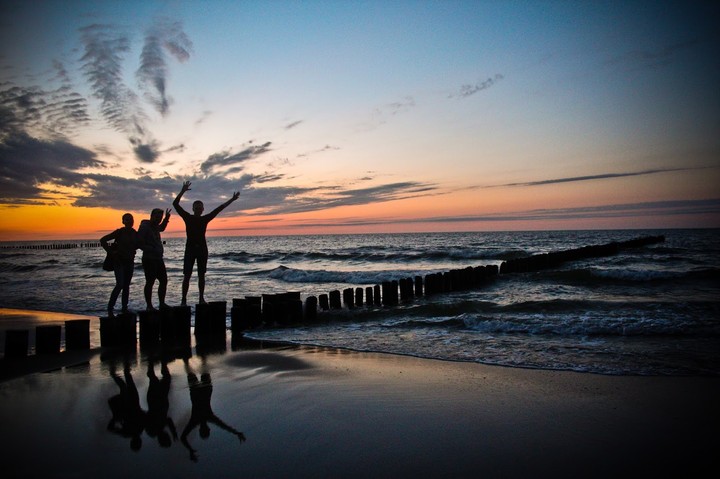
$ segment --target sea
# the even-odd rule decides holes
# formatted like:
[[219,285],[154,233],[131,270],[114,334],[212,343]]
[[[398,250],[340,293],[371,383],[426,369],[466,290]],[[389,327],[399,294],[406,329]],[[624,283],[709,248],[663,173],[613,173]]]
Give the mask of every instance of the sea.
[[[245,331],[245,336],[258,340],[396,354],[451,361],[464,361],[511,367],[563,370],[612,375],[720,376],[720,229],[632,230],[490,232],[208,237],[210,254],[206,290],[207,301],[228,301],[228,319],[233,298],[299,291],[302,299],[352,288],[372,286],[383,282],[477,266],[498,265],[511,259],[662,234],[666,241],[638,248],[623,249],[616,255],[568,262],[537,272],[501,274],[469,290],[417,297],[394,306],[367,306],[319,311],[317,322],[279,327],[265,326]],[[58,249],[31,249],[27,247],[50,242],[0,242],[0,307],[52,311],[99,316],[106,314],[108,296],[114,284],[113,273],[102,270],[104,251],[96,245]],[[180,304],[184,238],[165,238],[165,259],[169,275],[167,303]],[[144,280],[139,254],[131,290],[130,309],[141,310],[145,307],[142,291]],[[197,284],[195,275],[190,286],[189,303],[197,301]],[[66,240],[53,243],[63,245],[87,242]]]

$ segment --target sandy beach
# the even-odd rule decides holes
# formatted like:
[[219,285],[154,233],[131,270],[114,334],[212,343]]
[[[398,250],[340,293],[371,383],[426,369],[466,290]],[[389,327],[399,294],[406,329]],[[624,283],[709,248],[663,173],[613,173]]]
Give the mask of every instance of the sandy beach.
[[[333,349],[243,342],[232,348],[229,332],[227,350],[203,356],[153,353],[100,349],[94,338],[91,351],[64,353],[46,358],[3,359],[0,393],[3,477],[422,477],[608,477],[631,474],[660,477],[716,477],[718,470],[720,378],[615,376],[512,368]],[[157,401],[147,395],[155,377],[163,378],[162,360],[167,360],[165,408],[178,437],[166,448],[148,425],[133,450],[130,436],[111,426],[113,415],[110,399],[120,394],[119,384],[135,384],[143,412]],[[0,324],[16,328],[62,317],[32,311],[0,310]],[[210,434],[205,439],[193,419],[201,412],[198,384],[202,382]]]

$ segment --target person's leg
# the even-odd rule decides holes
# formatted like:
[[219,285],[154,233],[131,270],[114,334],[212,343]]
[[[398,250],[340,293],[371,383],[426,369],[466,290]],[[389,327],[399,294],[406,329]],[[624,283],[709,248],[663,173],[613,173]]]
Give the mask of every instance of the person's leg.
[[156,268],[153,260],[143,258],[142,262],[144,270],[146,282],[144,288],[144,294],[146,305],[147,310],[153,310],[152,301],[152,292],[155,280],[156,280]]
[[157,262],[157,275],[159,283],[158,292],[158,296],[160,304],[160,307],[166,307],[165,299],[166,295],[168,281],[166,268],[163,259],[159,259]]
[[197,258],[198,279],[199,299],[199,304],[205,304],[206,302],[204,297],[205,283],[205,276],[207,268],[207,262],[208,258],[207,251],[204,251],[199,254]]
[[107,309],[108,309],[108,315],[112,315],[118,296],[120,292],[123,287],[124,281],[124,272],[122,267],[119,263],[115,263],[114,272],[116,282],[110,296]]
[[127,312],[128,308],[130,284],[134,273],[134,262],[130,261],[125,264],[124,271],[124,277],[121,302],[122,306],[122,312]]
[[183,263],[183,270],[182,293],[181,305],[184,306],[187,304],[187,294],[189,289],[189,285],[192,273],[193,266],[195,258],[191,248],[186,246]]

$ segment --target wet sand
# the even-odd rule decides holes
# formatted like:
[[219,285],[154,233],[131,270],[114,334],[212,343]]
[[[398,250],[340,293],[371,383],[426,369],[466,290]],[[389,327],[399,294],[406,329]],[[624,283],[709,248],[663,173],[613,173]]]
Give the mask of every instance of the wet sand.
[[[195,350],[156,352],[92,350],[73,358],[62,354],[36,363],[34,368],[6,375],[0,386],[1,461],[3,477],[332,477],[606,477],[634,474],[651,477],[716,477],[718,472],[720,377],[648,377],[612,376],[510,368],[322,348],[286,346],[244,342],[233,349],[229,332],[226,350],[199,356]],[[113,418],[112,398],[121,394],[120,385],[136,384],[141,410],[166,408],[179,438],[163,448],[146,415],[139,448]],[[157,401],[158,380],[162,380],[162,357],[168,361],[165,376],[171,383]],[[203,416],[209,419],[209,436],[204,439],[192,419]]]

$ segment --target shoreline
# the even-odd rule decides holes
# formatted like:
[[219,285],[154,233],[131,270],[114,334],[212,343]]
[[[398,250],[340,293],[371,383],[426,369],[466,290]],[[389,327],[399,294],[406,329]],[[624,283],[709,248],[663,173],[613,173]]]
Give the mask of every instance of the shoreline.
[[[2,452],[11,478],[28,474],[55,477],[73,471],[77,476],[140,477],[167,475],[174,477],[220,476],[295,477],[607,477],[632,470],[661,477],[703,477],[699,471],[720,471],[715,452],[720,444],[716,432],[720,424],[716,408],[720,397],[720,377],[613,376],[574,372],[527,369],[310,346],[286,345],[252,340],[220,352],[169,358],[167,371],[173,382],[168,394],[169,412],[181,433],[193,406],[185,378],[189,370],[212,377],[212,410],[225,424],[244,432],[244,442],[211,423],[212,435],[203,440],[195,430],[188,438],[198,453],[194,463],[179,440],[162,449],[145,433],[141,451],[130,450],[127,440],[107,432],[108,398],[118,392],[110,372],[121,374],[123,362],[134,379],[145,409],[151,368],[160,376],[159,359],[140,351],[87,350],[44,373],[35,371],[0,382],[0,420],[7,449]],[[40,443],[46,462],[32,461]]]

